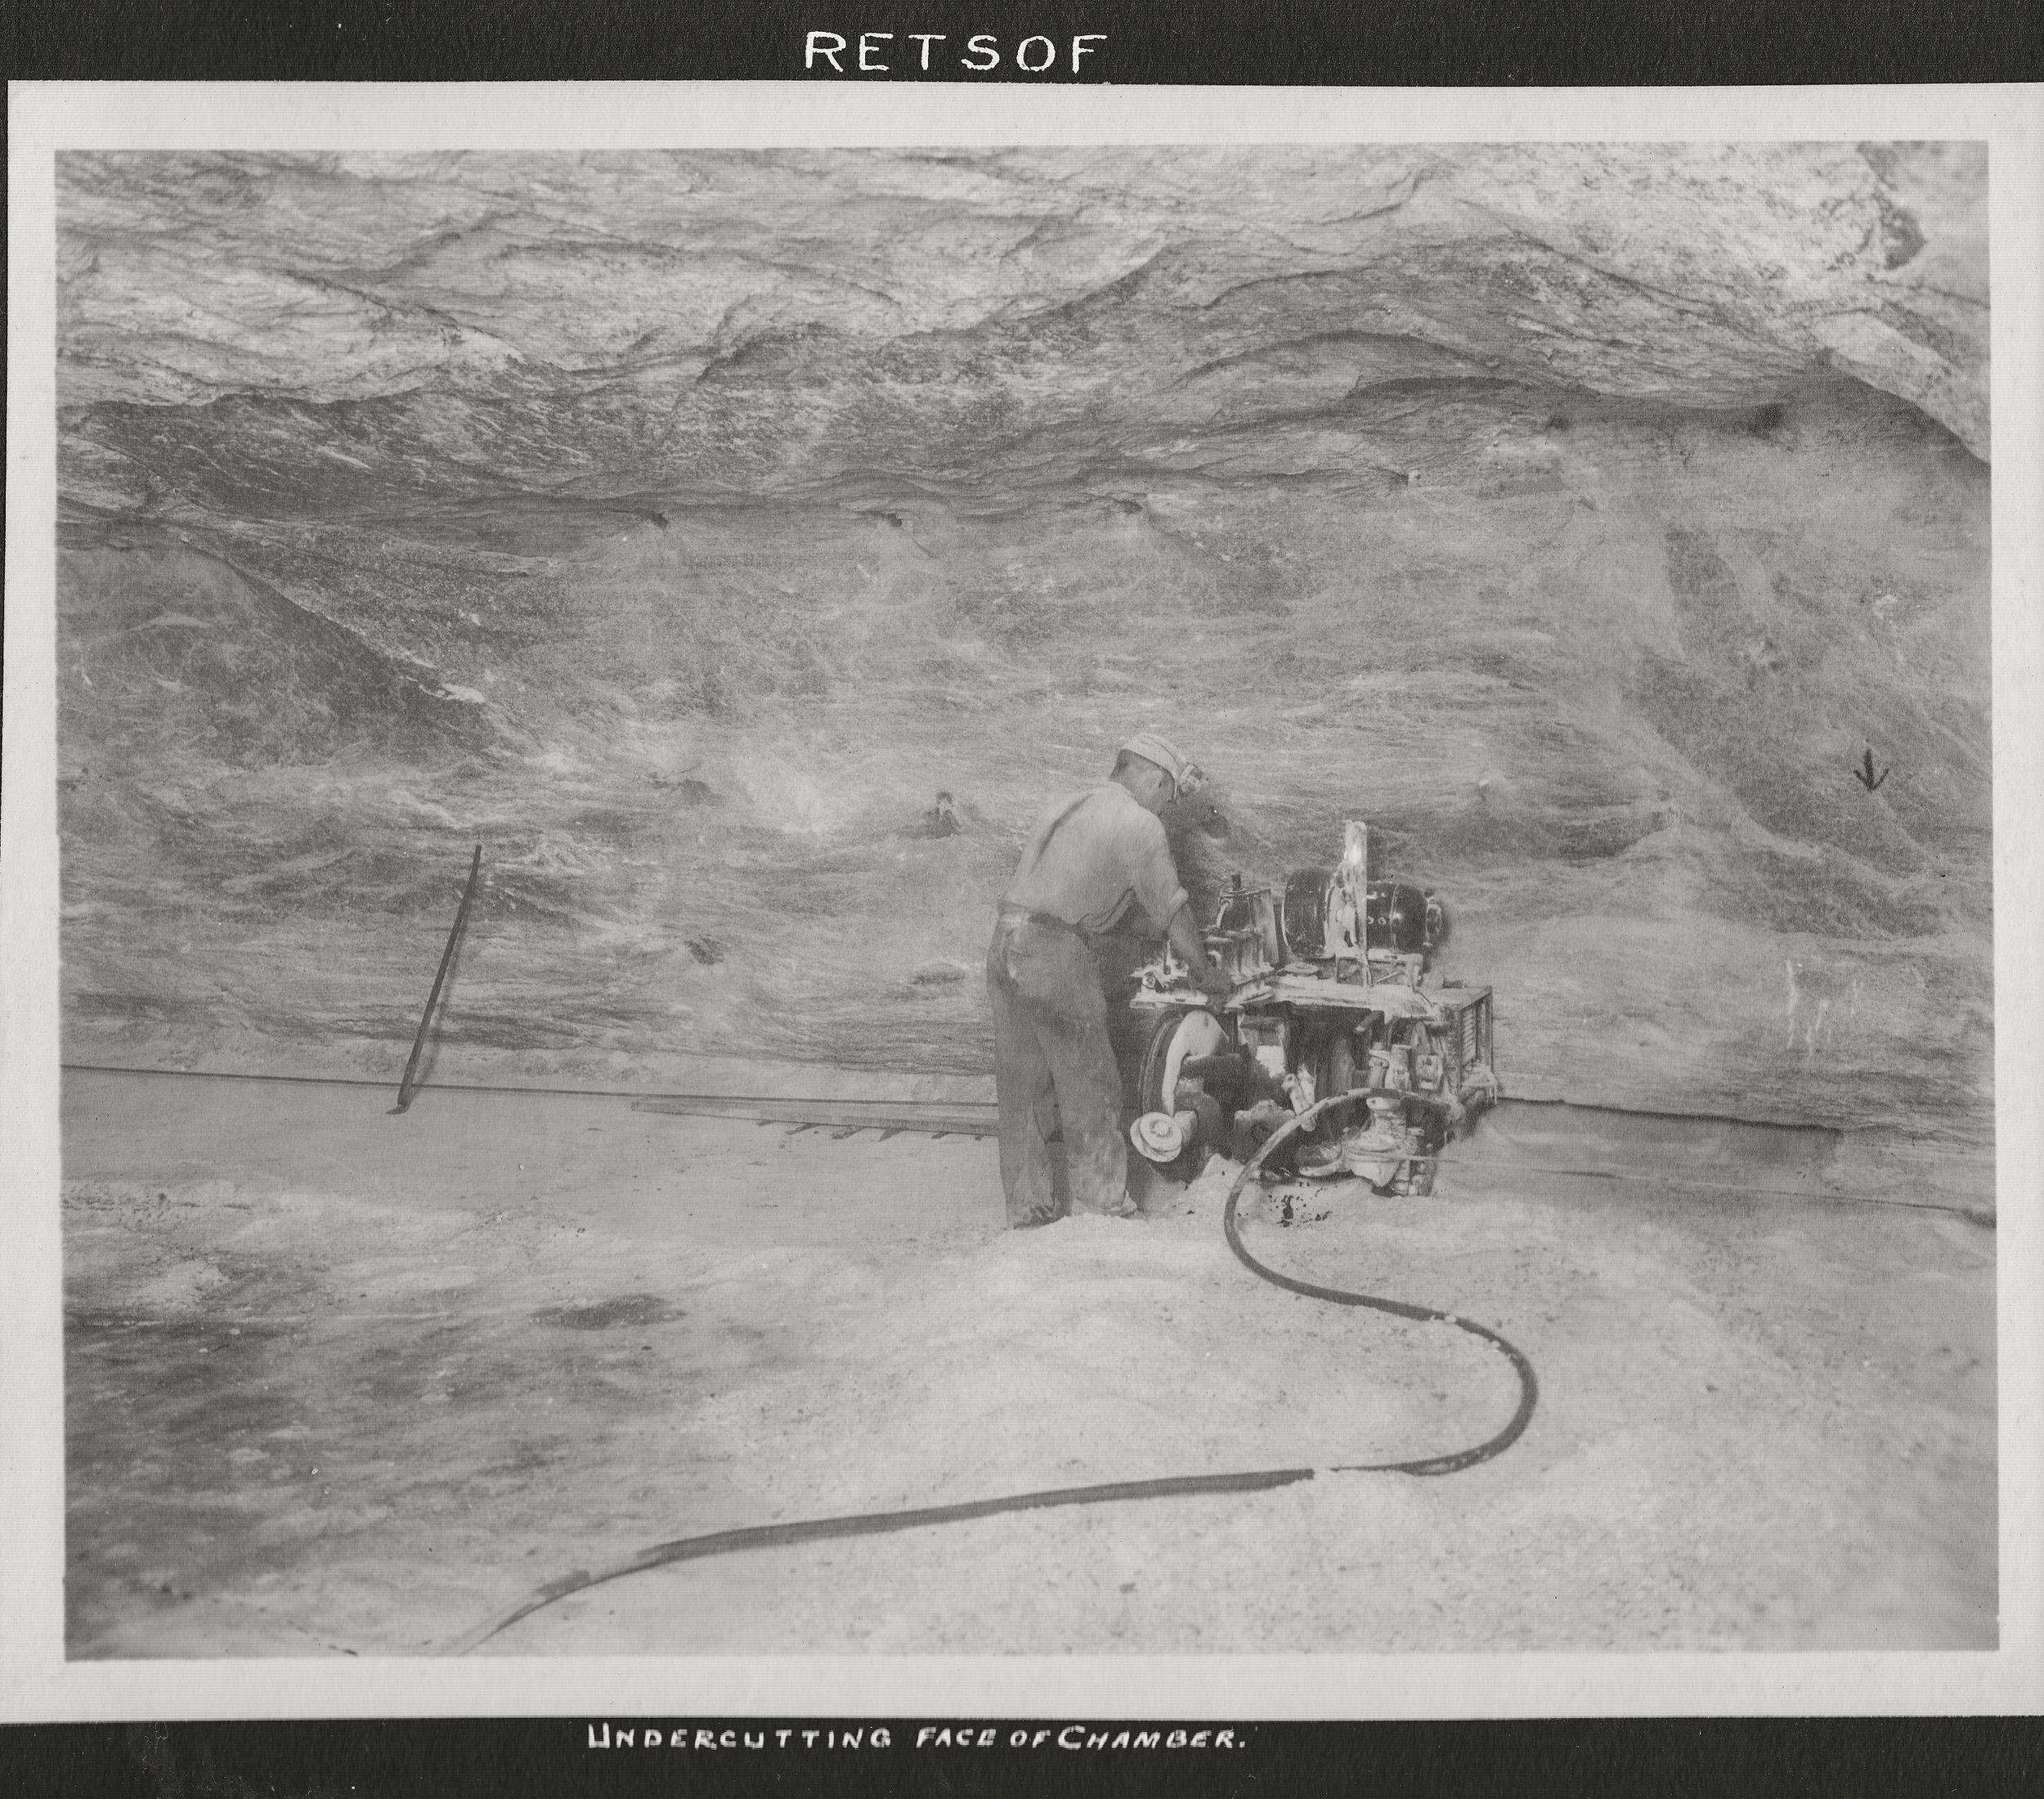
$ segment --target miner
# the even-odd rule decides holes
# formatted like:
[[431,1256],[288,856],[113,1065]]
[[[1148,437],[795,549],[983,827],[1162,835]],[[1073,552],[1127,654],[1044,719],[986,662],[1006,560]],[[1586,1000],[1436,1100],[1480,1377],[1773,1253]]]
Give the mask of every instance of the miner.
[[1202,989],[1223,998],[1225,984],[1210,967],[1159,814],[1199,778],[1199,770],[1163,737],[1142,732],[1121,747],[1108,782],[1055,802],[1036,822],[1001,903],[986,970],[995,1027],[1000,1168],[1010,1225],[1023,1227],[1049,1223],[1057,1216],[1046,1137],[1053,1100],[1063,1141],[1072,1209],[1123,1218],[1138,1213],[1127,1190],[1127,1151],[1120,1132],[1121,1083],[1108,1030],[1105,999],[1093,943],[1136,908],[1168,939]]

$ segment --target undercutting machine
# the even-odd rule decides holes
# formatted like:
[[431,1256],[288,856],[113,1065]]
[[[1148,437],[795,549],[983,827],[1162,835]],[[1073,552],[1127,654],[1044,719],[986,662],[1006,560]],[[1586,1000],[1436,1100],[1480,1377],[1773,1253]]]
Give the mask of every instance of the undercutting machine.
[[1355,1094],[1353,1104],[1330,1108],[1264,1168],[1266,1180],[1359,1175],[1379,1193],[1429,1194],[1441,1148],[1498,1095],[1493,1060],[1491,989],[1451,981],[1429,985],[1433,955],[1447,935],[1447,917],[1435,895],[1405,882],[1369,880],[1369,827],[1349,821],[1339,864],[1292,873],[1281,894],[1234,879],[1204,940],[1209,958],[1228,978],[1228,998],[1217,1005],[1192,985],[1189,971],[1168,948],[1139,969],[1131,1004],[1140,1022],[1141,1062],[1132,1142],[1149,1160],[1186,1179],[1218,1148],[1245,1160],[1286,1119],[1334,1094]]

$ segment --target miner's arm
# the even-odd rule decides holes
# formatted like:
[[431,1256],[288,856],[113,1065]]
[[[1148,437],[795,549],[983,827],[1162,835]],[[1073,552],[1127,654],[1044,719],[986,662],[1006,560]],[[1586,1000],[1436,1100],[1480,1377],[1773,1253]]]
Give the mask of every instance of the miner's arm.
[[1217,1002],[1226,996],[1230,983],[1210,964],[1187,891],[1180,882],[1163,825],[1154,819],[1143,820],[1144,839],[1132,871],[1132,889],[1154,927],[1161,926],[1173,951],[1187,967],[1195,983]]
[[1216,999],[1225,998],[1230,985],[1208,958],[1201,935],[1195,922],[1190,901],[1181,904],[1170,918],[1167,933],[1172,949],[1187,966],[1197,986]]

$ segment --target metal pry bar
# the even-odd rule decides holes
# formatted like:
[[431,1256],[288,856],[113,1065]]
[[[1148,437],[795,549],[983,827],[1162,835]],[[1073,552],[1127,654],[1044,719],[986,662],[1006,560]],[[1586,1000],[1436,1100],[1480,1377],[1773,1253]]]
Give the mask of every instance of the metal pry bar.
[[401,1078],[398,1098],[392,1113],[401,1114],[407,1110],[415,1092],[415,1079],[443,987],[472,906],[479,877],[482,844],[476,845],[463,896],[420,1020],[411,1051]]

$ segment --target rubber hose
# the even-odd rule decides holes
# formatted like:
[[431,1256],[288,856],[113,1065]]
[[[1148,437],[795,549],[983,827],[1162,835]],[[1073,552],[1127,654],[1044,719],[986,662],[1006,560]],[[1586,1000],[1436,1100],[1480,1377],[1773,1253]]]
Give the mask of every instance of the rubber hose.
[[[670,1564],[745,1550],[891,1532],[1031,1510],[1162,1498],[1266,1491],[1315,1478],[1316,1469],[1307,1467],[1163,1478],[1039,1491],[972,1501],[743,1528],[672,1540],[595,1571],[574,1570],[529,1593],[518,1603],[448,1645],[447,1654],[467,1653],[525,1617],[562,1598],[624,1577]],[[1378,1311],[1419,1322],[1447,1324],[1477,1337],[1502,1352],[1513,1368],[1521,1389],[1517,1407],[1504,1429],[1473,1447],[1444,1456],[1385,1463],[1335,1465],[1325,1471],[1436,1476],[1462,1471],[1499,1455],[1523,1434],[1537,1403],[1537,1379],[1529,1360],[1503,1335],[1475,1321],[1436,1309],[1295,1280],[1255,1259],[1241,1242],[1236,1212],[1243,1189],[1273,1151],[1329,1109],[1356,1097],[1336,1094],[1281,1124],[1247,1162],[1229,1191],[1223,1212],[1223,1229],[1231,1252],[1253,1274],[1283,1289],[1328,1303]]]
[[1333,1303],[1378,1311],[1420,1322],[1442,1322],[1471,1334],[1499,1350],[1512,1365],[1520,1387],[1519,1402],[1512,1418],[1500,1431],[1475,1447],[1446,1456],[1387,1463],[1336,1465],[1329,1472],[1401,1473],[1422,1477],[1456,1473],[1495,1457],[1510,1447],[1527,1428],[1538,1401],[1537,1376],[1529,1360],[1516,1346],[1496,1330],[1459,1316],[1401,1301],[1308,1283],[1278,1272],[1255,1258],[1243,1244],[1237,1224],[1237,1205],[1244,1186],[1276,1148],[1327,1110],[1360,1096],[1340,1093],[1322,1100],[1278,1128],[1244,1166],[1230,1188],[1223,1212],[1223,1227],[1229,1245],[1237,1258],[1255,1275],[1284,1290]]

